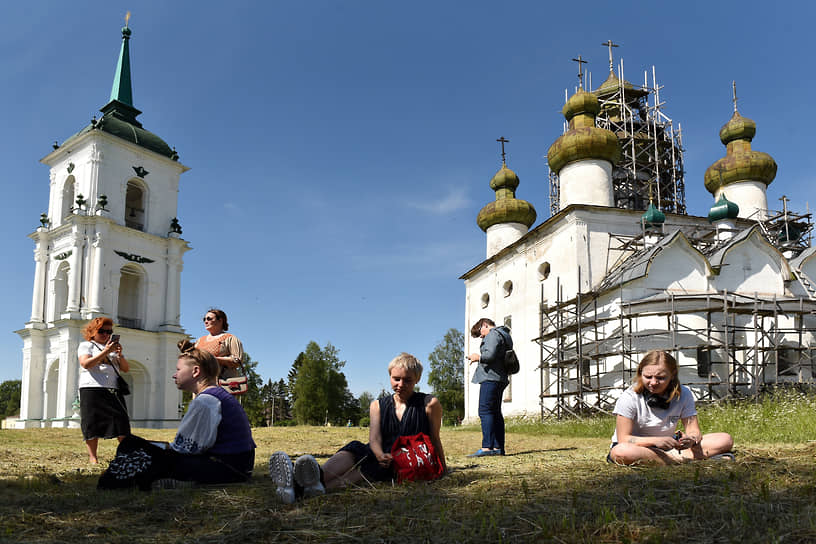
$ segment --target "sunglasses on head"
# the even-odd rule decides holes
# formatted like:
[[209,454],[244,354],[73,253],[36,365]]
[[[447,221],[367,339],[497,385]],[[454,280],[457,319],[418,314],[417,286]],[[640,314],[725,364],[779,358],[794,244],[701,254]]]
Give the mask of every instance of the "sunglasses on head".
[[103,334],[112,334],[114,330],[110,329],[100,329],[99,328],[98,333]]

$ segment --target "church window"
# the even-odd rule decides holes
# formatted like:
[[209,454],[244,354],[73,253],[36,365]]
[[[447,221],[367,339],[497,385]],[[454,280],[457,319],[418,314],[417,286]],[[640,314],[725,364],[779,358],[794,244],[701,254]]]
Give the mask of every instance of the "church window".
[[791,348],[781,348],[776,352],[777,358],[777,376],[796,376],[800,363],[798,350]]
[[711,355],[710,349],[704,346],[698,346],[696,349],[697,371],[698,378],[709,378],[711,374]]
[[511,294],[513,290],[513,285],[512,281],[508,280],[503,285],[503,292],[505,297],[509,297]]
[[126,265],[120,271],[121,275],[120,279],[117,317],[120,325],[128,328],[139,329],[143,329],[143,307],[144,289],[146,284],[143,269],[134,265]]
[[481,308],[487,308],[489,304],[490,300],[490,298],[489,294],[485,293],[481,296]]
[[63,261],[58,267],[54,279],[54,314],[53,319],[59,319],[61,314],[62,314],[66,311],[68,303],[68,281],[70,268],[67,262]]
[[62,191],[61,208],[59,218],[60,222],[66,217],[72,213],[75,195],[75,179],[73,176],[69,176],[66,180]]
[[549,277],[550,273],[550,265],[548,262],[541,263],[538,268],[538,273],[539,281],[544,281]]
[[125,223],[127,227],[142,231],[144,231],[145,223],[145,211],[146,193],[145,189],[139,181],[128,181],[125,202]]
[[506,316],[503,321],[503,325],[509,329],[513,330],[512,329],[512,316]]

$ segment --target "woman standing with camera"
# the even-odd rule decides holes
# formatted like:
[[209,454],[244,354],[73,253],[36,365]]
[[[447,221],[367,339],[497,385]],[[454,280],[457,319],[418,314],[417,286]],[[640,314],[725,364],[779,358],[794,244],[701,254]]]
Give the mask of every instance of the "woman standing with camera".
[[113,321],[107,317],[98,317],[91,320],[82,331],[85,341],[78,346],[77,353],[81,368],[78,383],[80,403],[81,428],[88,452],[90,464],[98,464],[97,451],[99,438],[107,439],[116,437],[121,442],[124,437],[130,433],[129,419],[123,395],[118,384],[119,372],[129,372],[129,364],[123,353],[118,335],[113,335]]

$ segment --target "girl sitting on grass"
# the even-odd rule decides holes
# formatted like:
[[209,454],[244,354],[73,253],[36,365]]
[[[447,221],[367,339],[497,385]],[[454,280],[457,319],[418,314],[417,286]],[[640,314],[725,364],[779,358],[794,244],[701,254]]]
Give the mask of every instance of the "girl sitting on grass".
[[[614,411],[616,415],[616,427],[607,461],[624,465],[640,463],[663,464],[667,465],[715,457],[734,459],[730,451],[733,445],[733,438],[727,433],[702,434],[699,425],[693,396],[689,388],[679,383],[677,362],[668,352],[653,350],[646,353],[638,366],[634,384],[625,391],[617,401]],[[675,431],[679,420],[683,422],[684,432]]]

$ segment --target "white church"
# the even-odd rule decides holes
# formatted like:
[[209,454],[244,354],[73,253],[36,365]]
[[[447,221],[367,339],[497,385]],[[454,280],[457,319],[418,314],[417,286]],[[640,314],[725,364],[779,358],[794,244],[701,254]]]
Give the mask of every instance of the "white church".
[[23,361],[21,411],[16,427],[75,427],[79,425],[77,388],[79,367],[76,354],[83,326],[95,316],[112,317],[132,370],[123,376],[130,384],[133,394],[126,397],[133,427],[175,428],[180,420],[179,405],[181,397],[170,377],[174,373],[178,340],[187,337],[180,325],[180,277],[185,252],[191,248],[182,238],[176,214],[180,175],[187,170],[172,147],[142,126],[133,103],[129,51],[130,28],[122,28],[122,43],[109,102],[100,110],[102,114],[50,152],[41,162],[50,168],[49,210],[40,217],[42,226],[33,232],[35,269],[30,320],[17,332],[23,340]]
[[[503,414],[539,418],[610,412],[618,395],[631,383],[637,364],[648,349],[665,349],[678,357],[682,381],[703,401],[752,395],[770,388],[814,383],[813,353],[816,348],[816,250],[810,246],[811,215],[792,213],[783,199],[781,211],[769,210],[765,189],[775,178],[777,166],[772,157],[751,148],[757,123],[739,114],[735,86],[733,113],[719,133],[725,156],[709,167],[701,181],[713,196],[709,217],[686,215],[680,130],[662,110],[658,83],[636,87],[613,69],[610,45],[610,74],[601,86],[588,93],[581,84],[561,110],[569,124],[547,152],[551,176],[550,217],[533,228],[537,213],[531,204],[515,197],[520,178],[504,162],[489,184],[496,197],[478,213],[477,224],[486,234],[486,259],[461,276],[466,288],[465,330],[483,316],[510,327],[522,368],[505,391]],[[465,419],[477,419],[479,385],[470,383],[474,368],[465,369]],[[466,336],[465,354],[477,351],[481,340]]]

